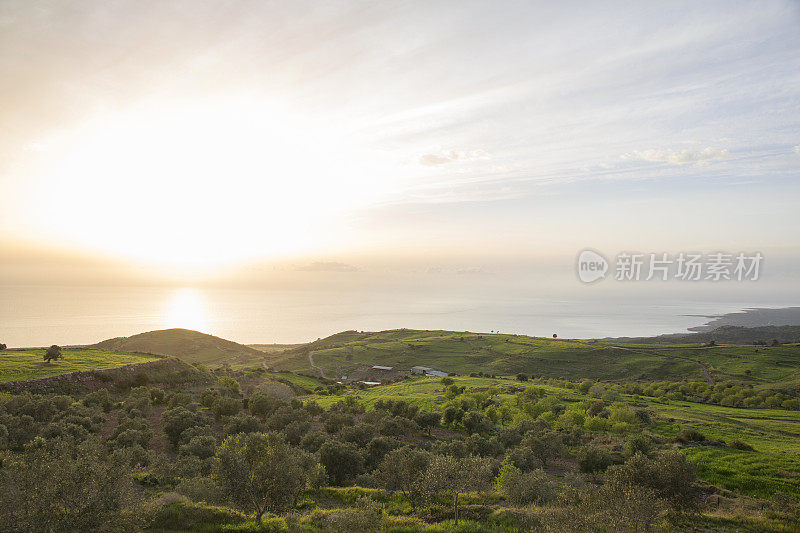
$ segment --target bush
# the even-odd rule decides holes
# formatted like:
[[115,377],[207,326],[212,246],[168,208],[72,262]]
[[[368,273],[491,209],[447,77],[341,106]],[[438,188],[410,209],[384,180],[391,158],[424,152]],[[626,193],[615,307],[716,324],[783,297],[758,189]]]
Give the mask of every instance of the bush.
[[363,471],[364,463],[364,459],[356,446],[351,443],[345,443],[333,440],[328,440],[320,447],[319,452],[320,462],[325,468],[330,483],[334,485],[341,485],[352,480]]
[[606,477],[606,482],[610,484],[625,485],[633,485],[652,489],[661,497],[680,508],[690,508],[696,505],[696,491],[694,484],[696,477],[696,467],[677,451],[673,450],[661,454],[656,458],[652,460],[640,453],[635,454],[622,465],[616,465],[609,468]]
[[358,499],[354,508],[349,508],[329,510],[315,510],[310,516],[311,523],[325,531],[340,532],[346,533],[376,531],[380,529],[382,517],[382,511],[379,505],[366,496]]
[[136,511],[139,502],[126,466],[118,455],[110,454],[99,441],[92,440],[77,446],[67,439],[48,442],[38,438],[22,455],[4,461],[0,476],[0,513],[4,530],[31,531],[97,531],[133,531],[141,529]]
[[468,434],[489,432],[493,427],[493,425],[489,419],[484,415],[475,411],[471,411],[465,414],[461,422]]
[[341,440],[344,442],[350,442],[360,447],[365,447],[373,438],[375,431],[373,426],[366,424],[360,424],[344,428],[341,433]]
[[209,425],[207,419],[199,414],[189,410],[184,407],[180,406],[175,408],[166,410],[162,414],[161,420],[166,434],[172,445],[177,448],[182,436],[183,432],[190,428]]
[[212,411],[216,419],[219,419],[225,416],[232,416],[239,412],[242,406],[241,400],[234,398],[218,397],[215,401],[212,407]]
[[337,433],[345,426],[351,426],[354,422],[353,416],[349,414],[337,412],[329,412],[325,420],[324,425],[325,431],[332,434]]
[[731,447],[739,450],[748,451],[755,451],[755,450],[752,446],[741,441],[737,439],[732,441],[729,445]]
[[83,400],[83,404],[88,407],[98,407],[107,413],[111,410],[113,403],[109,392],[105,387],[98,390],[87,394]]
[[243,433],[253,433],[260,432],[262,428],[260,421],[255,417],[241,413],[235,416],[229,418],[228,422],[224,428],[225,435],[228,436]]
[[216,440],[213,436],[207,435],[200,435],[193,437],[185,444],[180,447],[180,453],[183,454],[193,455],[201,459],[206,459],[214,456],[216,447]]
[[502,466],[496,482],[496,488],[513,505],[544,504],[554,499],[556,495],[555,488],[543,470],[538,469],[527,472],[523,472],[507,459]]
[[611,465],[611,458],[607,451],[592,445],[582,446],[578,453],[578,458],[579,468],[581,472],[594,474],[603,471]]
[[676,442],[685,443],[691,443],[704,442],[706,439],[706,437],[698,431],[692,428],[684,428],[672,439]]
[[652,441],[649,437],[639,434],[629,437],[625,444],[624,451],[625,457],[631,457],[637,453],[641,453],[646,456],[649,455],[652,449]]

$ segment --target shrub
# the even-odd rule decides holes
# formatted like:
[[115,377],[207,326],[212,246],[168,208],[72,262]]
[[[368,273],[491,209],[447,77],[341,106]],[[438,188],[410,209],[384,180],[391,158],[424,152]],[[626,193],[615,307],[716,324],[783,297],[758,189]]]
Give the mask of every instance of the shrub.
[[731,447],[739,450],[748,451],[755,451],[755,450],[752,446],[741,441],[737,439],[732,441],[729,445]]
[[702,442],[706,440],[706,437],[698,431],[692,428],[684,428],[675,436],[673,440],[677,442],[683,443],[687,443]]
[[649,459],[641,453],[637,453],[623,464],[610,467],[606,475],[606,482],[610,484],[625,485],[634,485],[652,489],[661,497],[678,507],[687,508],[694,507],[696,503],[694,482],[696,478],[696,467],[687,461],[685,457],[676,450],[672,450],[663,453],[653,460]]
[[347,427],[342,430],[341,436],[341,440],[345,442],[350,442],[360,447],[365,447],[373,438],[375,431],[372,425],[364,424],[358,424],[358,425]]
[[523,472],[514,466],[508,459],[502,466],[496,482],[496,488],[513,505],[544,504],[554,499],[556,495],[555,488],[543,470],[539,469],[528,472]]
[[301,440],[300,445],[302,449],[315,454],[328,439],[328,435],[319,431],[314,431],[306,434]]
[[238,382],[234,379],[228,376],[221,376],[217,381],[217,388],[221,394],[225,395],[234,396],[238,396],[240,391],[240,386]]
[[303,438],[308,432],[310,429],[311,425],[309,421],[301,421],[297,421],[291,422],[284,427],[281,431],[288,442],[293,445],[299,445]]
[[243,433],[253,433],[260,432],[262,428],[260,421],[256,418],[252,416],[241,413],[237,415],[230,417],[224,428],[225,435],[228,436]]
[[177,447],[183,433],[187,429],[199,426],[207,426],[208,422],[203,416],[187,409],[184,407],[180,406],[175,408],[164,411],[161,418],[164,430],[173,447]]
[[362,473],[364,465],[364,459],[356,446],[351,443],[345,443],[333,440],[328,440],[320,447],[319,452],[320,462],[325,468],[330,483],[334,485],[341,485],[354,479],[358,474]]
[[135,511],[139,505],[136,493],[126,467],[119,456],[108,453],[100,441],[92,440],[77,446],[69,440],[46,441],[40,439],[28,447],[23,454],[12,459],[4,461],[0,478],[0,514],[4,521],[2,529],[24,531],[60,531],[139,530],[138,516]]
[[353,416],[349,414],[337,412],[329,412],[325,419],[324,426],[325,431],[332,434],[334,433],[338,433],[343,427],[352,425],[354,422]]
[[193,455],[201,459],[206,459],[214,456],[216,447],[216,440],[213,436],[207,435],[199,435],[193,437],[185,444],[180,447],[180,454],[186,454]]
[[215,401],[212,407],[212,411],[216,419],[219,419],[225,416],[232,416],[239,412],[242,406],[241,400],[234,398],[219,397]]
[[465,414],[461,422],[468,434],[481,433],[485,433],[489,431],[493,428],[493,425],[489,419],[484,415],[475,411],[471,411]]
[[581,472],[594,474],[603,471],[611,465],[611,458],[607,451],[592,445],[582,446],[578,453],[578,460],[579,468]]
[[641,453],[644,455],[649,455],[652,449],[652,442],[650,438],[641,434],[640,434],[629,437],[625,444],[624,451],[625,457],[631,457],[637,453]]
[[83,400],[83,404],[88,407],[100,407],[105,413],[110,412],[113,404],[109,391],[105,388],[102,388],[98,390],[87,394]]

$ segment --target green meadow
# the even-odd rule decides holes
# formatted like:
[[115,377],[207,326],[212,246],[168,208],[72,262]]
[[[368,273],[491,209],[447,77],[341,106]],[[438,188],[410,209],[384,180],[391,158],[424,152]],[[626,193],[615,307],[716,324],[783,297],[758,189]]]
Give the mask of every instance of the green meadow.
[[118,352],[106,350],[80,349],[62,349],[62,358],[48,363],[44,362],[43,357],[45,350],[20,350],[0,351],[0,382],[7,382],[36,379],[82,371],[103,370],[122,366],[156,360],[160,357],[138,353]]

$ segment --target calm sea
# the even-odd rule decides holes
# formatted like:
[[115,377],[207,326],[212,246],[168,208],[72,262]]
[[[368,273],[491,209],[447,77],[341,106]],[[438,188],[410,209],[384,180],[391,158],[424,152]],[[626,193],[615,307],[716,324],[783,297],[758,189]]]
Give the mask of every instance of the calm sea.
[[642,295],[616,296],[612,293],[577,292],[561,297],[506,291],[449,290],[438,292],[427,287],[423,290],[296,290],[113,287],[15,286],[0,288],[0,340],[10,347],[81,344],[158,329],[177,327],[194,329],[244,343],[285,343],[304,342],[345,330],[375,330],[403,328],[491,331],[547,336],[557,333],[560,337],[591,338],[610,336],[635,336],[684,331],[689,327],[707,323],[705,316],[737,311],[746,307],[791,305],[776,296],[767,301],[727,299],[710,300],[706,297],[689,297],[684,293],[673,297],[663,294],[646,297]]

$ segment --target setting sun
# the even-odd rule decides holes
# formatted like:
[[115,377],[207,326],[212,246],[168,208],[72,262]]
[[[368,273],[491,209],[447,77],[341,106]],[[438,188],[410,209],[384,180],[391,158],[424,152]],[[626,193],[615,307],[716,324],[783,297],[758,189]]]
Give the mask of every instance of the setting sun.
[[[160,264],[206,266],[259,257],[272,257],[303,250],[330,237],[338,216],[380,196],[383,185],[372,179],[376,159],[343,124],[325,123],[278,106],[252,101],[203,101],[189,104],[170,102],[154,103],[122,113],[103,115],[68,133],[44,143],[40,149],[50,158],[49,170],[34,184],[43,191],[44,212],[54,215],[37,220],[43,234],[93,250]],[[60,216],[64,209],[70,216]]]
[[194,330],[204,332],[208,332],[210,328],[208,311],[206,302],[199,291],[192,289],[179,289],[173,293],[167,302],[165,302],[165,310],[163,314],[163,328],[181,328]]

